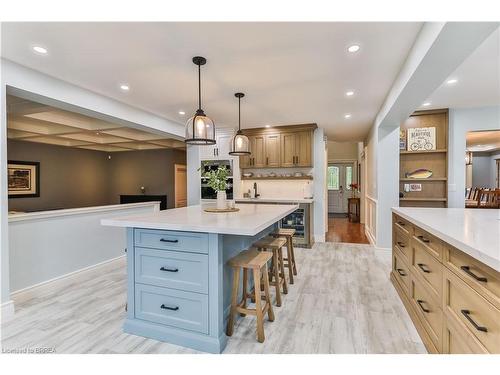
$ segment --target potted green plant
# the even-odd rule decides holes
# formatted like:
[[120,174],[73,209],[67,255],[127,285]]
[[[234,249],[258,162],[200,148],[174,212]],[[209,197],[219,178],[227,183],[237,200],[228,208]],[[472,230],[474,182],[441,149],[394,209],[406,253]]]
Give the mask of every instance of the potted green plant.
[[227,200],[226,193],[227,183],[227,179],[229,172],[227,168],[219,166],[216,170],[211,170],[203,173],[201,177],[207,178],[207,184],[210,188],[214,189],[217,193],[217,209],[227,209]]

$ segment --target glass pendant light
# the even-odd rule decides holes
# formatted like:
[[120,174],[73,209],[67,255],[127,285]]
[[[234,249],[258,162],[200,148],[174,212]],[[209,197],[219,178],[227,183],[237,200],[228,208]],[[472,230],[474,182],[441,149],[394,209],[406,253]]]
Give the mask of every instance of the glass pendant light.
[[230,146],[230,150],[229,155],[241,156],[250,155],[251,153],[249,149],[249,140],[247,136],[242,133],[241,128],[241,98],[244,97],[244,93],[235,93],[235,95],[238,99],[238,122],[239,126],[236,134],[231,140]]
[[192,60],[194,64],[198,66],[198,99],[199,105],[194,116],[189,119],[186,124],[185,141],[186,144],[199,145],[210,145],[216,143],[215,136],[215,124],[212,119],[206,116],[201,106],[201,65],[206,64],[206,58],[199,56],[195,56]]

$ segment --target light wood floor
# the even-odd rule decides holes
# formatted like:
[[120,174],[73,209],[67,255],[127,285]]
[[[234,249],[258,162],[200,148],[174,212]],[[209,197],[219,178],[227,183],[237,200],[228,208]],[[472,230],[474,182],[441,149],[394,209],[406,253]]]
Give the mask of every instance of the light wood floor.
[[[410,319],[389,280],[391,254],[365,245],[353,245],[325,243],[316,245],[311,249],[296,249],[299,274],[280,308],[274,307],[276,321],[265,323],[266,342],[259,344],[255,338],[255,317],[246,317],[237,321],[234,332],[224,353],[426,353],[425,349]],[[125,315],[125,267],[119,264],[110,271],[99,275],[89,272],[87,279],[56,292],[51,292],[42,297],[19,303],[14,319],[2,325],[2,348],[7,349],[34,347],[54,347],[57,353],[197,353],[192,350],[157,341],[123,333],[121,328]]]

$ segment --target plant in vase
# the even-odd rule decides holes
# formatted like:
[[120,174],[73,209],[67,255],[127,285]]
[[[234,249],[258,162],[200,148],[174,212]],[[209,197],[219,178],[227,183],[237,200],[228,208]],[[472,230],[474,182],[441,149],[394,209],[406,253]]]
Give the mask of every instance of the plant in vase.
[[352,198],[356,198],[357,188],[358,190],[358,184],[356,183],[352,183],[348,186],[351,188],[352,194]]
[[227,168],[219,166],[216,170],[209,170],[201,175],[208,180],[207,183],[208,186],[217,192],[217,209],[227,209],[227,199],[226,195],[227,183],[227,179],[229,172]]

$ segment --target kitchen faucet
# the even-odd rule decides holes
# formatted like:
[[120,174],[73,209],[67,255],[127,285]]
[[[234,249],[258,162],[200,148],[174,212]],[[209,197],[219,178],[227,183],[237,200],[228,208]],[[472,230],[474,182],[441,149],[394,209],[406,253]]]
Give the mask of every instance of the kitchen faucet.
[[254,197],[257,198],[261,195],[257,193],[257,184],[255,181],[253,186],[254,192]]

